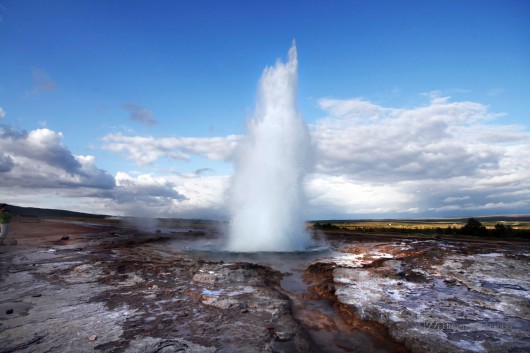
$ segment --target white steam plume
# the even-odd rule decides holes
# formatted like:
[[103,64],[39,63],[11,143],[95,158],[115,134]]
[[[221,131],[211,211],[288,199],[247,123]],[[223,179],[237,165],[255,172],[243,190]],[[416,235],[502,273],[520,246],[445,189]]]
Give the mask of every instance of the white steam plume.
[[231,212],[230,229],[227,250],[243,252],[268,251],[278,252],[305,250],[310,244],[310,240],[305,231],[303,212],[304,199],[303,180],[310,165],[310,141],[308,129],[296,108],[297,74],[298,63],[295,42],[292,43],[287,64],[277,61],[274,67],[267,67],[261,77],[255,114],[248,123],[247,132],[236,153],[236,169],[229,192]]

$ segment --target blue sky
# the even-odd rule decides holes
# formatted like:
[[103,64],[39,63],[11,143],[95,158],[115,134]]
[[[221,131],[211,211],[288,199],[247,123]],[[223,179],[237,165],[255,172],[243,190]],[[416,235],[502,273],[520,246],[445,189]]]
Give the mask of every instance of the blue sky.
[[530,3],[526,1],[56,1],[0,0],[0,124],[3,138],[0,144],[0,197],[2,201],[26,206],[55,207],[114,214],[148,213],[152,215],[222,217],[225,213],[223,196],[232,172],[231,154],[254,108],[257,84],[262,70],[284,56],[295,38],[299,57],[298,105],[318,148],[315,172],[307,177],[309,218],[327,218],[449,216],[530,212],[528,102],[530,87]]

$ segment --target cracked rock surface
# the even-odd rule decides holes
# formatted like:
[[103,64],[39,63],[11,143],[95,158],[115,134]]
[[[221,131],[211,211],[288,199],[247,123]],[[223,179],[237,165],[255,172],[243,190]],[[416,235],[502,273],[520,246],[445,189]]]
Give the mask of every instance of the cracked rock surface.
[[146,231],[122,225],[43,221],[37,224],[15,224],[17,245],[0,247],[0,353],[19,352],[245,352],[357,352],[361,353],[488,352],[530,353],[530,248],[528,244],[452,242],[344,234],[329,234],[330,251],[297,258],[296,254],[251,256],[244,257],[219,253],[211,257],[187,247],[195,242],[210,244],[220,233],[205,226]]
[[[58,224],[42,222],[38,225],[43,237],[25,237],[19,232],[19,246],[6,247],[1,250],[0,307],[1,352],[228,352],[312,352],[311,343],[304,331],[292,316],[289,299],[278,290],[281,274],[267,267],[249,263],[206,262],[189,252],[165,257],[147,244],[156,244],[160,248],[170,237],[113,227],[62,227]],[[197,237],[198,233],[188,232],[185,237]],[[68,241],[62,239],[64,231],[69,233]]]
[[527,245],[496,244],[492,243],[476,244],[453,242],[400,240],[385,242],[364,242],[344,244],[335,255],[313,261],[307,272],[310,278],[312,273],[328,272],[328,281],[322,281],[323,276],[312,276],[315,290],[332,294],[342,309],[364,320],[370,320],[383,324],[395,340],[404,344],[411,352],[530,352],[530,251]]

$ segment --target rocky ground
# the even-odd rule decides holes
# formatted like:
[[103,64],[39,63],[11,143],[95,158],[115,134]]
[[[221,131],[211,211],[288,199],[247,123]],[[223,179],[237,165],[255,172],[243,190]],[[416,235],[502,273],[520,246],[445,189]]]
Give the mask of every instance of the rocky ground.
[[336,302],[336,310],[363,320],[375,321],[386,327],[391,337],[413,352],[530,352],[530,247],[524,244],[447,242],[438,240],[411,240],[405,239],[381,242],[373,241],[349,242],[346,236],[335,236],[338,252],[313,262],[306,272],[307,281],[311,283],[310,291],[332,296]]
[[219,253],[214,256],[205,252],[190,250],[189,244],[210,242],[216,238],[215,230],[197,227],[143,231],[126,226],[42,221],[34,224],[15,223],[11,227],[18,245],[0,246],[0,352],[376,352],[530,352],[530,248],[525,244],[466,243],[420,240],[367,238],[337,233],[330,235],[330,251],[308,255],[258,256],[241,256]]

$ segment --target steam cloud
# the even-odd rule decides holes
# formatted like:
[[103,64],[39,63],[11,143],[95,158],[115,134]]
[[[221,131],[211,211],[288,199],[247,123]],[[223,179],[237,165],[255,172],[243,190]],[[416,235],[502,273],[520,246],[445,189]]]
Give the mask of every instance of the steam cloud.
[[269,251],[276,252],[305,250],[309,245],[310,241],[304,230],[303,206],[304,202],[303,180],[311,163],[309,132],[296,107],[297,75],[298,62],[295,43],[293,42],[287,63],[277,62],[274,67],[267,67],[261,77],[255,113],[248,123],[247,133],[236,150],[235,172],[229,192],[231,212],[229,241],[226,250],[242,252]]

